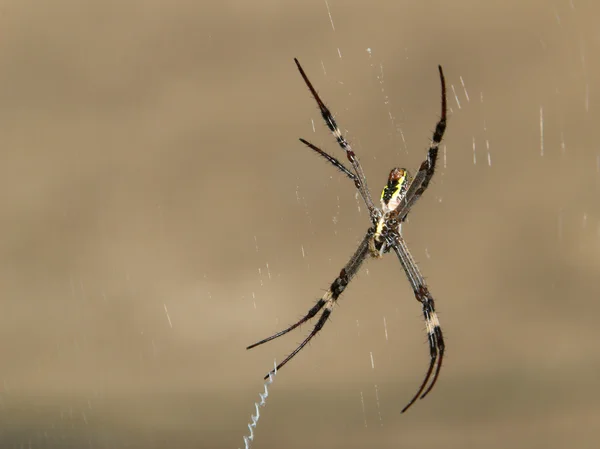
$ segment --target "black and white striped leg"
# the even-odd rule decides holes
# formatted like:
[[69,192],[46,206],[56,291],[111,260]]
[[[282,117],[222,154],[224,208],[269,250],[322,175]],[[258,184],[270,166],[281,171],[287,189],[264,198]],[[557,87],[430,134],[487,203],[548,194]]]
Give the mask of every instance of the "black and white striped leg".
[[[435,311],[434,302],[426,287],[422,285],[420,293],[414,292],[418,297],[422,296],[422,308],[428,335],[428,340],[430,351],[430,363],[424,379],[417,392],[405,407],[403,408],[402,413],[406,412],[418,398],[423,399],[431,390],[435,384],[439,375],[441,369],[445,348],[442,332],[437,315]],[[426,390],[426,388],[431,378],[431,382]],[[433,371],[435,366],[435,374]]]
[[412,207],[421,196],[427,188],[431,179],[434,175],[439,147],[444,135],[446,127],[446,116],[447,112],[445,79],[443,74],[442,67],[438,65],[441,84],[441,115],[440,119],[437,123],[427,155],[427,159],[423,161],[408,190],[405,196],[390,216],[397,219],[401,222],[404,221]]
[[352,166],[357,177],[355,182],[360,193],[366,205],[372,216],[374,212],[375,207],[369,191],[363,169],[350,145],[341,132],[333,116],[316,91],[300,64],[295,57],[294,60],[300,73],[318,105],[322,116],[326,124],[336,139],[337,142],[345,152],[348,159]]
[[373,235],[370,229],[365,236],[357,249],[345,267],[341,270],[339,275],[332,283],[329,289],[323,296],[309,311],[305,317],[290,327],[254,344],[246,348],[250,349],[274,339],[289,332],[315,316],[322,309],[324,309],[313,329],[309,335],[303,340],[297,348],[263,378],[268,379],[269,375],[280,369],[292,359],[299,351],[303,349],[324,326],[332,312],[333,306],[350,281],[358,271],[368,254],[369,248],[369,241]]
[[[427,287],[425,281],[409,251],[404,239],[399,234],[392,247],[398,258],[413,289],[416,299],[421,303],[427,331],[430,351],[430,363],[424,379],[417,392],[409,402],[402,410],[402,414],[419,398],[424,398],[431,390],[437,381],[441,368],[445,349],[445,345],[441,328],[435,309],[434,300]],[[427,386],[431,378],[431,383]]]
[[309,142],[304,139],[300,138],[299,140],[304,144],[324,158],[334,166],[341,171],[347,175],[355,184],[356,188],[360,190],[360,182],[354,173],[347,169],[341,162],[318,147]]
[[429,386],[421,395],[419,399],[423,399],[432,389],[437,381],[441,368],[445,350],[445,345],[443,335],[434,305],[434,301],[427,290],[427,300],[424,301],[423,306],[424,314],[428,335],[428,339],[430,343],[430,353],[431,351],[431,343],[433,339],[434,346],[437,348],[437,365],[436,370]]

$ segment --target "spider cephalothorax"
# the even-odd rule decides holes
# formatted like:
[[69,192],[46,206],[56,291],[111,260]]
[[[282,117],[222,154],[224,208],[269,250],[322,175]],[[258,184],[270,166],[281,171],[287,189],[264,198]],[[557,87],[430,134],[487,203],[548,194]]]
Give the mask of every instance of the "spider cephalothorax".
[[426,189],[434,173],[439,145],[446,129],[446,92],[444,75],[440,65],[439,70],[442,98],[441,116],[436,126],[426,160],[421,165],[413,179],[405,168],[393,168],[381,195],[381,209],[376,207],[371,197],[363,170],[353,150],[342,134],[333,116],[316,92],[297,59],[294,59],[299,71],[317,103],[324,121],[345,153],[352,167],[352,171],[334,157],[304,139],[299,140],[328,161],[352,180],[368,208],[372,224],[353,255],[326,292],[300,321],[281,331],[246,348],[249,349],[263,344],[289,332],[314,317],[323,309],[319,318],[312,331],[295,350],[284,359],[271,373],[279,369],[295,356],[323,327],[332,312],[333,306],[367,257],[380,258],[391,250],[395,252],[414,292],[416,299],[421,303],[427,331],[430,350],[430,363],[424,379],[417,392],[401,412],[405,411],[419,398],[424,398],[434,386],[439,375],[445,350],[443,335],[435,310],[433,298],[402,236],[401,227],[412,207]]

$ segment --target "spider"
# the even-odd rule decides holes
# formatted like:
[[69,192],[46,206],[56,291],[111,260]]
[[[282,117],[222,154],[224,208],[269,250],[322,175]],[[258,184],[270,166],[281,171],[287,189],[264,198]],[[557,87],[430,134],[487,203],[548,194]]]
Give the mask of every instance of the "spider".
[[301,142],[324,158],[353,181],[368,209],[372,225],[368,230],[355,252],[326,292],[301,320],[283,330],[246,348],[250,349],[279,337],[293,330],[314,317],[323,310],[311,333],[276,368],[266,375],[265,379],[285,365],[316,336],[324,326],[331,314],[334,305],[351,280],[368,257],[380,258],[391,250],[396,254],[412,287],[416,298],[421,304],[427,330],[430,353],[430,361],[425,377],[416,393],[402,410],[402,414],[419,398],[423,399],[431,390],[437,381],[441,368],[445,350],[445,345],[441,328],[435,311],[434,300],[402,236],[401,227],[411,209],[427,188],[435,170],[439,144],[442,140],[446,126],[446,95],[445,80],[441,66],[438,66],[441,85],[441,117],[437,123],[426,159],[413,179],[407,170],[402,168],[392,168],[387,183],[380,196],[381,208],[376,207],[370,194],[362,167],[350,145],[341,132],[333,116],[320,97],[296,58],[294,60],[303,79],[317,103],[324,121],[344,152],[352,167],[351,171],[337,159],[311,143],[301,138]]

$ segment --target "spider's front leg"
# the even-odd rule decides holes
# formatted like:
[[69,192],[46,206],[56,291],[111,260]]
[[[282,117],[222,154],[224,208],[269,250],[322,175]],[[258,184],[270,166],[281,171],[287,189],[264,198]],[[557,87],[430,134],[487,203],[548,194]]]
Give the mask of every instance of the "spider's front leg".
[[375,207],[368,188],[366,178],[362,167],[355,153],[339,128],[332,114],[320,97],[304,71],[298,60],[293,58],[302,77],[318,105],[321,115],[327,126],[335,138],[338,144],[345,153],[348,160],[351,164],[354,172],[352,176],[348,174],[348,170],[334,158],[328,155],[321,150],[301,139],[304,143],[327,159],[339,169],[343,171],[354,180],[355,184],[361,195],[372,217]]
[[[352,172],[343,165],[339,160],[325,152],[320,148],[300,137],[300,141],[309,148],[325,159],[335,167],[346,175],[349,179],[353,181],[358,191],[362,194],[362,185],[360,179]],[[372,224],[376,225],[382,214],[380,210],[375,207],[371,207],[372,201],[369,196],[370,202],[366,201],[365,203],[369,211]]]
[[438,66],[441,86],[441,115],[435,129],[427,155],[427,159],[423,161],[408,190],[400,202],[393,211],[392,215],[403,222],[413,206],[416,202],[426,190],[434,174],[438,155],[439,146],[445,134],[447,114],[446,87],[442,66]]

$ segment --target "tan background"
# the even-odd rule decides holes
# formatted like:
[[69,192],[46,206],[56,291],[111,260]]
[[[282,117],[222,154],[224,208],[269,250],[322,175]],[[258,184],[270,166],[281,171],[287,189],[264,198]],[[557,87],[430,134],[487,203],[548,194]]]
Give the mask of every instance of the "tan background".
[[598,7],[594,1],[425,2],[328,0],[335,31],[324,1],[239,1],[220,2],[131,0],[83,2],[17,0],[0,5],[0,210],[2,231],[0,235],[0,448],[239,448],[266,370],[292,350],[311,327],[249,352],[245,346],[276,331],[305,313],[344,265],[369,224],[363,206],[359,211],[352,184],[296,141],[302,136],[341,157],[291,59],[298,56],[362,159],[372,189],[377,195],[392,166],[419,167],[440,110],[436,64],[445,66],[451,112],[439,172],[403,231],[436,298],[448,346],[446,364],[434,392],[403,416],[400,411],[419,385],[427,364],[428,351],[420,309],[395,257],[370,262],[345,293],[321,336],[278,375],[260,420],[254,448],[596,448],[600,413],[599,288],[600,252],[599,46]]

